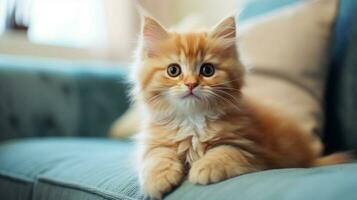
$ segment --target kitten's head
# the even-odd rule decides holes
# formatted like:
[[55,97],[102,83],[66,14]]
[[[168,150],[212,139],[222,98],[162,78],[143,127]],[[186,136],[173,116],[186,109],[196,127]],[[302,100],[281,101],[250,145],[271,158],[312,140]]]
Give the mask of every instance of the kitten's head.
[[134,74],[138,96],[152,109],[160,111],[191,112],[214,109],[228,109],[235,108],[240,95],[244,70],[238,58],[236,44],[236,26],[234,16],[225,19],[209,31],[201,32],[175,33],[167,30],[152,18],[145,17],[142,29],[141,44],[139,48],[137,68]]

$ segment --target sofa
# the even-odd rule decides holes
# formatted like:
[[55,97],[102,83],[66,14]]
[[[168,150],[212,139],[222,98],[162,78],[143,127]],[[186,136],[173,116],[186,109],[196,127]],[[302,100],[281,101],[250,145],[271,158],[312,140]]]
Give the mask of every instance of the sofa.
[[[128,93],[129,85],[126,79],[128,75],[127,64],[113,64],[85,61],[73,61],[54,59],[0,55],[0,199],[71,200],[89,199],[94,200],[122,199],[129,200],[145,198],[139,188],[133,156],[135,145],[131,139],[113,139],[106,136],[111,123],[128,109],[129,104]],[[269,170],[240,176],[218,183],[205,186],[195,185],[186,180],[172,192],[166,195],[164,199],[208,199],[279,200],[322,199],[327,200],[357,200],[357,163],[352,163],[313,168],[298,168]],[[339,7],[338,19],[334,28],[335,34],[329,68],[324,108],[326,114],[323,140],[326,144],[326,153],[337,151],[357,149],[357,24],[357,3],[353,0],[341,0]],[[247,5],[250,10],[246,17],[267,11],[281,5],[267,1],[256,0]],[[279,0],[284,3],[292,1]]]

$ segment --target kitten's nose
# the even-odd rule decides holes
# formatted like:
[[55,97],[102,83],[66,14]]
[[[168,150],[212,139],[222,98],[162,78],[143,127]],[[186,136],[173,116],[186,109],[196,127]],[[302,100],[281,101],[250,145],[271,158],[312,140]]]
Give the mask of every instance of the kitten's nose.
[[193,82],[191,83],[185,83],[185,84],[189,89],[191,91],[199,84],[197,82]]

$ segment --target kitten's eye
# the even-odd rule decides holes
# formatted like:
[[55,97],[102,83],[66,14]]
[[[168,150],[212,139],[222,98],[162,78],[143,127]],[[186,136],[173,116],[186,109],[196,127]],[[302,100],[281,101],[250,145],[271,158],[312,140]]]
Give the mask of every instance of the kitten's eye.
[[209,63],[206,63],[202,64],[202,65],[200,69],[200,74],[206,77],[210,77],[211,76],[215,73],[215,69],[213,64]]
[[181,73],[181,69],[179,65],[175,63],[174,64],[170,64],[167,69],[167,71],[168,75],[172,77],[176,77],[180,75]]

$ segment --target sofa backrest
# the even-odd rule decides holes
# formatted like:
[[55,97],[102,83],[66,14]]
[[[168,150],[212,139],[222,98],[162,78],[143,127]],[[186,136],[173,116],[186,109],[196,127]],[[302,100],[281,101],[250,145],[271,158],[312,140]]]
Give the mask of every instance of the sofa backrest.
[[128,85],[125,80],[127,76],[127,70],[119,65],[112,65],[104,63],[87,62],[51,59],[11,56],[0,55],[0,141],[13,138],[49,136],[106,136],[111,123],[128,108],[129,103],[128,96]]
[[325,130],[326,134],[325,141],[328,147],[327,151],[346,150],[357,150],[357,75],[357,1],[353,0],[340,0],[339,11],[335,27],[335,33],[336,35],[333,48],[333,53],[331,59],[331,63],[329,75],[327,83],[326,98],[325,111],[326,109],[326,123]]

